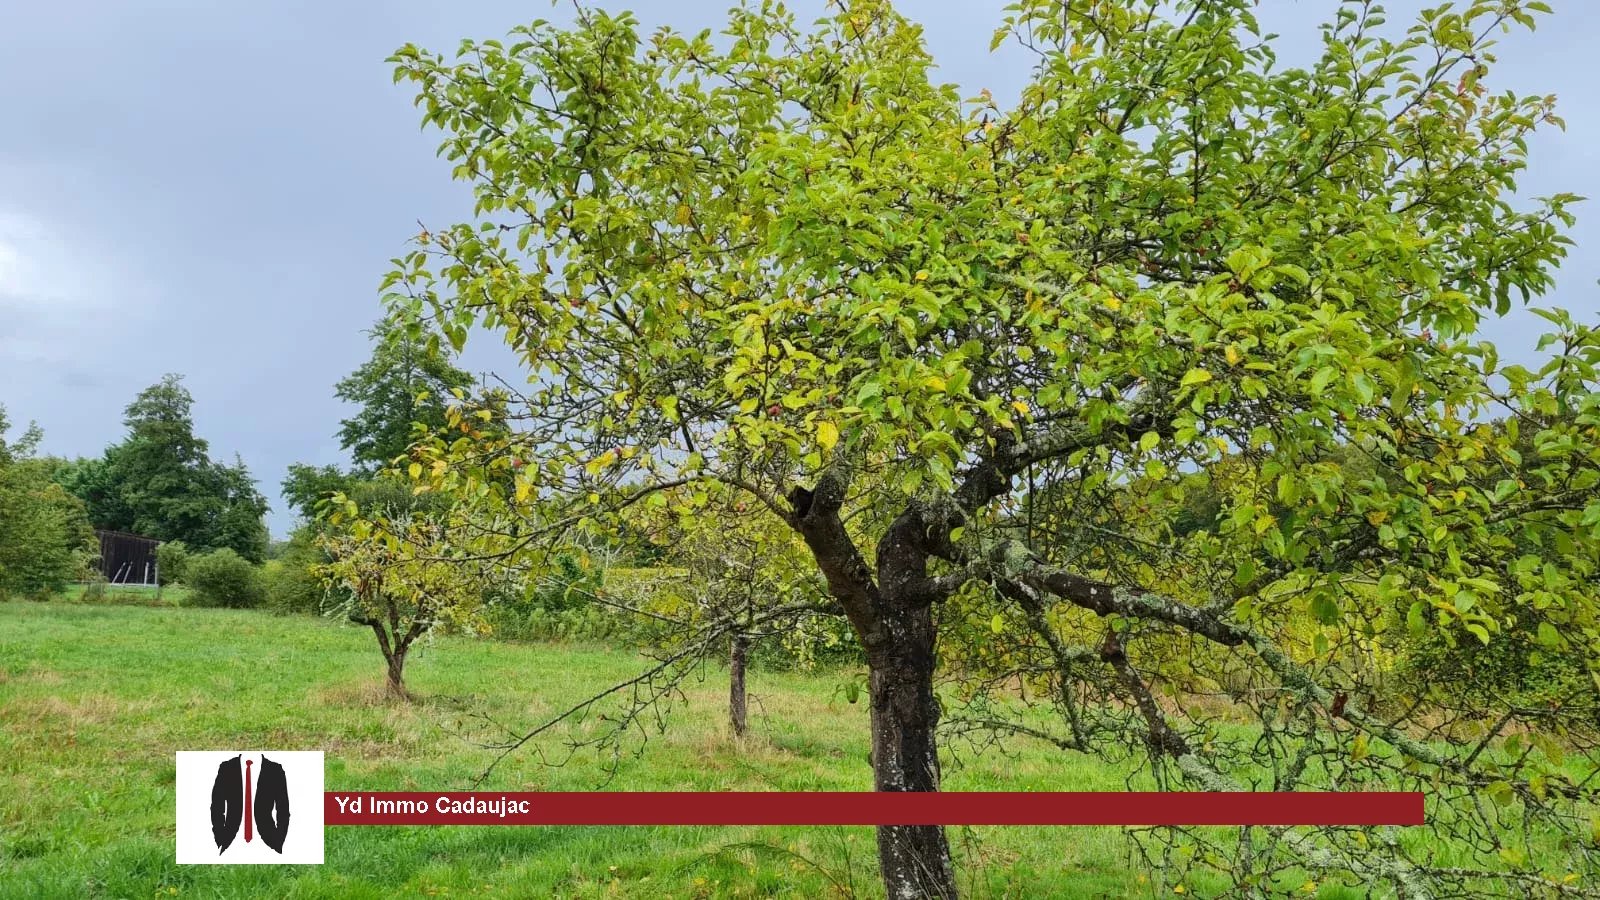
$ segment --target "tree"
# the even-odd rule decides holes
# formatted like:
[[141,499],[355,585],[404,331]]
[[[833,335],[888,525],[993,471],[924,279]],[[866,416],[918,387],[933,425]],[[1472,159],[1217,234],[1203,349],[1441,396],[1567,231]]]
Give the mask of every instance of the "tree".
[[214,499],[214,516],[204,537],[206,545],[218,549],[232,549],[254,564],[259,564],[265,559],[269,536],[264,521],[269,506],[255,486],[255,482],[242,459],[236,456],[233,466],[211,463],[202,472],[204,484]]
[[372,332],[374,344],[371,358],[335,386],[336,397],[359,408],[355,415],[342,421],[339,435],[342,447],[351,453],[357,475],[369,478],[405,454],[413,441],[416,427],[437,428],[444,423],[446,409],[454,391],[471,387],[472,377],[452,364],[447,354],[436,345],[430,346],[408,330],[381,323]]
[[342,420],[339,435],[342,448],[351,454],[354,465],[349,472],[336,465],[291,464],[280,487],[288,507],[307,522],[318,519],[318,505],[335,494],[355,491],[405,455],[419,431],[440,428],[454,393],[472,386],[472,376],[454,366],[446,350],[434,342],[424,341],[407,330],[382,321],[370,333],[374,345],[369,360],[335,385],[335,396],[360,407],[355,416]]
[[60,482],[84,501],[95,527],[136,533],[164,541],[180,540],[196,551],[230,548],[249,561],[259,563],[265,554],[267,534],[264,518],[268,507],[241,459],[229,466],[210,459],[207,442],[195,435],[192,412],[193,398],[177,375],[170,374],[139,393],[126,410],[127,438],[108,448],[101,460],[80,460],[62,469]]
[[333,494],[350,490],[360,480],[357,476],[344,472],[336,465],[315,466],[296,462],[288,467],[287,474],[281,485],[281,493],[288,507],[303,519],[308,520],[316,518],[318,504]]
[[335,611],[372,630],[385,661],[387,693],[398,700],[411,698],[404,681],[404,667],[413,644],[437,628],[478,628],[484,599],[491,580],[469,577],[460,565],[452,563],[451,529],[459,526],[448,511],[433,503],[409,501],[404,487],[385,492],[393,483],[378,481],[359,502],[342,494],[335,496],[328,529],[321,534],[321,546],[329,561],[317,569],[335,595]]
[[835,614],[807,559],[805,547],[783,523],[758,504],[750,503],[732,491],[714,483],[700,489],[701,498],[687,497],[676,503],[647,504],[628,521],[630,533],[647,535],[660,547],[654,576],[606,586],[606,594],[625,609],[652,619],[661,644],[669,651],[704,639],[707,627],[725,627],[729,678],[729,727],[735,735],[743,736],[748,726],[747,669],[753,643],[766,641],[803,659],[818,636],[806,626],[813,617]]
[[65,588],[68,583],[83,576],[94,553],[93,535],[80,502],[51,480],[52,460],[33,458],[42,434],[36,426],[30,426],[18,440],[8,443],[6,436],[9,427],[4,408],[0,405],[0,598],[13,594],[43,599]]
[[[848,0],[808,31],[776,2],[733,9],[722,41],[664,30],[642,38],[632,17],[580,8],[570,28],[536,22],[503,41],[467,42],[453,61],[408,45],[394,56],[458,176],[475,184],[478,220],[424,233],[387,282],[396,317],[460,343],[474,326],[501,334],[530,370],[512,436],[439,438],[418,453],[417,485],[476,505],[472,557],[512,559],[575,522],[603,525],[640,499],[712,480],[747,493],[802,538],[868,659],[874,787],[890,792],[939,789],[937,656],[963,615],[994,611],[1000,646],[1037,659],[1066,733],[1039,733],[1073,753],[1142,745],[1155,772],[1207,789],[1254,785],[1261,765],[1287,774],[1269,787],[1363,782],[1426,785],[1457,827],[1482,836],[1467,865],[1445,867],[1377,833],[1260,831],[1186,858],[1230,860],[1226,874],[1244,894],[1291,864],[1424,896],[1439,883],[1460,894],[1553,892],[1546,871],[1596,875],[1580,832],[1556,864],[1526,836],[1540,829],[1568,832],[1592,793],[1539,753],[1422,742],[1415,708],[1390,714],[1351,694],[1331,645],[1370,610],[1471,642],[1500,640],[1527,609],[1561,640],[1596,646],[1597,474],[1595,332],[1550,309],[1556,351],[1538,372],[1503,363],[1476,330],[1549,287],[1573,196],[1511,203],[1529,134],[1555,119],[1551,100],[1488,90],[1494,34],[1532,22],[1542,3],[1488,0],[1427,12],[1413,29],[1392,35],[1371,3],[1345,3],[1308,68],[1279,69],[1244,0],[1020,0],[998,33],[1036,62],[1015,106],[934,83],[919,29],[878,0]],[[1268,738],[1242,749],[1211,738],[1193,707],[1155,702],[1150,675],[1163,649],[1232,660],[1274,704],[1252,705]],[[890,897],[956,895],[942,828],[880,827],[880,866]],[[1071,485],[1075,509],[1091,511],[1072,546],[1015,537],[1030,486]],[[1518,450],[1481,419],[1559,408],[1571,417],[1538,429],[1538,477],[1509,478]],[[1226,468],[1214,529],[1171,528],[1187,473]],[[1346,446],[1381,458],[1398,479],[1347,477],[1328,457]],[[1510,722],[1547,730],[1550,722],[1514,708],[1471,713],[1491,744]],[[513,497],[481,488],[523,459]],[[1499,816],[1537,824],[1518,839]],[[1310,757],[1345,760],[1340,767],[1307,769]],[[1508,802],[1485,813],[1485,791]]]

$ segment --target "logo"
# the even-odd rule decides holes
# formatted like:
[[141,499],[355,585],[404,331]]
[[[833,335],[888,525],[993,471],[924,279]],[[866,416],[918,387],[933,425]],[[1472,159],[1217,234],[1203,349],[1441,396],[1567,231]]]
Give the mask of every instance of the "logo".
[[177,753],[176,810],[176,842],[178,864],[246,864],[285,863],[318,864],[323,863],[323,756],[322,752],[268,750],[252,752],[216,751],[181,751]]

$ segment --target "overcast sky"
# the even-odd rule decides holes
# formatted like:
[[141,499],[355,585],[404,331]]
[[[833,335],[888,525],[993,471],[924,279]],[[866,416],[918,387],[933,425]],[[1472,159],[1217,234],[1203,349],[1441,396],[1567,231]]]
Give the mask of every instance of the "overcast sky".
[[[221,459],[241,455],[273,502],[272,532],[281,537],[291,524],[276,493],[287,464],[343,462],[334,432],[346,411],[331,395],[331,385],[366,358],[364,331],[380,314],[375,285],[421,221],[435,225],[461,219],[470,209],[468,192],[432,154],[440,135],[420,132],[409,86],[394,86],[385,57],[405,41],[448,51],[463,37],[499,37],[517,23],[566,14],[542,2],[256,0],[250,3],[166,0],[34,3],[0,0],[0,398],[15,423],[35,420],[46,430],[45,451],[69,456],[96,455],[123,435],[122,409],[137,391],[167,372],[183,373],[196,401],[197,430]],[[1507,38],[1490,88],[1558,94],[1569,129],[1540,135],[1524,187],[1531,196],[1565,189],[1600,199],[1599,3],[1554,0],[1559,12],[1534,34]],[[1021,57],[986,49],[1004,0],[901,1],[900,8],[926,25],[927,40],[946,80],[1012,97],[1026,75]],[[1596,308],[1600,212],[1584,204],[1574,236],[1579,245],[1562,272],[1556,301],[1591,316]],[[1306,60],[1333,0],[1264,0],[1263,25],[1282,34],[1282,61]],[[638,9],[648,26],[668,22],[689,31],[717,24],[730,0],[600,3]],[[1513,347],[1530,345],[1535,328],[1524,315],[1494,331]],[[482,345],[469,348],[469,368],[491,368],[504,357]],[[1392,24],[1402,26],[1422,3],[1391,2]],[[820,9],[820,2],[797,1],[800,10]]]

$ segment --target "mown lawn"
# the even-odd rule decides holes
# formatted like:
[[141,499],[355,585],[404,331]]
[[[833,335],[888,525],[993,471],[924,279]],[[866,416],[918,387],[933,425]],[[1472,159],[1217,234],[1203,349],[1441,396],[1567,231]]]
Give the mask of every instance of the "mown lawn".
[[[493,756],[460,734],[467,713],[481,711],[510,724],[530,723],[640,669],[639,655],[613,649],[441,639],[416,656],[407,670],[416,703],[387,702],[380,693],[380,662],[368,632],[334,622],[246,611],[0,602],[0,895],[8,897],[241,897],[544,896],[604,897],[878,896],[872,832],[868,828],[330,827],[325,866],[178,867],[173,860],[174,750],[262,747],[325,750],[328,790],[466,789]],[[622,790],[867,790],[865,705],[846,703],[837,687],[853,673],[752,673],[752,736],[736,742],[724,725],[725,674],[712,667],[638,756],[625,755],[607,788]],[[989,828],[952,830],[967,894],[976,897],[1116,897],[1150,894],[1116,828]],[[1005,755],[960,756],[946,765],[951,790],[1121,790],[1124,773],[1038,746],[1018,744]],[[486,790],[591,790],[604,782],[607,759],[583,751],[559,768],[523,751],[498,766]],[[541,745],[558,756],[572,733],[565,731]],[[1206,884],[1184,888],[1203,897]]]

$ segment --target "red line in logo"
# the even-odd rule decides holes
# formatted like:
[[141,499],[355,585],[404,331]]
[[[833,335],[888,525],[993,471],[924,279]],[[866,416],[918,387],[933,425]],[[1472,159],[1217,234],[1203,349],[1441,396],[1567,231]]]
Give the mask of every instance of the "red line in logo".
[[251,842],[253,835],[252,828],[253,808],[252,799],[251,770],[252,760],[245,760],[244,793],[244,839],[246,843]]

